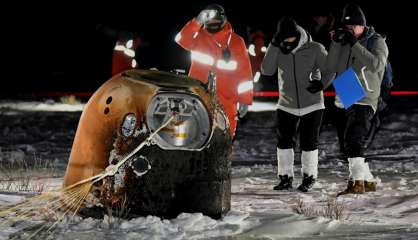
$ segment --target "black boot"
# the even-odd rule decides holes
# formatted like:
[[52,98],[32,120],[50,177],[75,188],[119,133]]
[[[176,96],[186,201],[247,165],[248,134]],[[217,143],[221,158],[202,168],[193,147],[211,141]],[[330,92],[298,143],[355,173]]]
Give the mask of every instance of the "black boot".
[[304,173],[303,176],[302,184],[298,186],[297,190],[303,192],[308,192],[313,186],[316,180],[317,179],[314,179],[313,175],[309,176],[308,175]]
[[292,189],[292,187],[293,177],[288,177],[288,175],[279,175],[280,181],[281,182],[272,189],[277,190],[288,190]]

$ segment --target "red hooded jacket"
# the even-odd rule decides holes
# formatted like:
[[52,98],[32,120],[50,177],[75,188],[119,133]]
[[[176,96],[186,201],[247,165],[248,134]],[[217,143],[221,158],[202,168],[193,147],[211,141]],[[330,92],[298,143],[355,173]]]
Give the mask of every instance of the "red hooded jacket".
[[[191,53],[192,62],[189,73],[190,76],[203,82],[208,83],[208,75],[210,71],[216,73],[216,84],[217,94],[229,119],[231,136],[234,137],[237,121],[237,103],[252,105],[253,90],[252,71],[249,58],[244,40],[238,35],[233,32],[231,25],[228,21],[222,30],[214,34],[208,32],[194,19],[187,23],[176,37],[176,42]],[[228,48],[232,56],[229,61],[225,61],[223,57],[223,51]]]
[[112,60],[112,76],[116,75],[117,74],[126,70],[132,69],[137,67],[137,64],[135,58],[135,49],[140,45],[141,41],[139,37],[134,38],[126,40],[127,39],[119,39],[116,43],[113,53]]

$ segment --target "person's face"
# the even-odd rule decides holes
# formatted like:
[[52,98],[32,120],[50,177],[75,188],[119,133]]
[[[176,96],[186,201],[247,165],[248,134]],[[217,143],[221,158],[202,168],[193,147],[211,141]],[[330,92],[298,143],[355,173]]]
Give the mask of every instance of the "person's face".
[[357,38],[358,38],[363,34],[365,27],[361,25],[346,25],[345,28],[352,33],[353,33],[353,35]]
[[298,37],[289,37],[285,39],[280,43],[280,48],[283,53],[285,54],[289,54],[292,50],[296,48],[298,43],[297,41]]
[[206,13],[206,17],[205,28],[208,32],[213,34],[219,32],[221,29],[222,31],[222,20],[217,18],[218,12],[219,11],[213,10],[207,10]]
[[221,21],[217,19],[209,19],[205,24],[205,28],[209,33],[214,34],[222,30],[221,24],[222,26],[222,21]]
[[322,26],[326,24],[328,20],[329,19],[325,16],[314,16],[313,19],[317,24],[318,26]]
[[297,37],[290,37],[285,39],[284,38],[284,42],[288,43],[292,43],[296,41]]
[[217,19],[209,19],[207,22],[207,24],[218,24],[222,22],[221,20]]

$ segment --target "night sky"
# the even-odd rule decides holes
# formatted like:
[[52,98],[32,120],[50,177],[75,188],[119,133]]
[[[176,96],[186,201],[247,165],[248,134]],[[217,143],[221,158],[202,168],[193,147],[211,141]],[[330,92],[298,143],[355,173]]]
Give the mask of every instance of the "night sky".
[[[188,69],[190,63],[189,54],[174,42],[174,37],[187,21],[198,14],[200,10],[213,1],[175,2],[166,3],[162,2],[145,3],[138,1],[119,1],[109,5],[85,9],[81,7],[49,6],[49,10],[44,9],[31,11],[29,5],[29,14],[19,22],[3,20],[6,41],[2,46],[6,46],[2,55],[6,61],[2,78],[3,86],[0,92],[2,96],[25,92],[54,91],[94,91],[111,76],[111,60],[115,39],[105,35],[98,29],[98,25],[107,26],[117,29],[135,32],[147,43],[137,51],[139,66],[143,68],[156,67],[161,70],[168,71],[178,68]],[[418,45],[415,38],[412,6],[402,1],[384,4],[380,1],[358,2],[365,13],[368,24],[374,26],[377,32],[386,35],[390,53],[389,58],[394,68],[395,80],[395,89],[410,90],[418,90],[418,73],[415,59],[418,55]],[[247,28],[260,29],[266,33],[268,43],[275,31],[278,19],[285,15],[293,16],[302,27],[307,28],[311,18],[316,12],[331,11],[338,19],[346,2],[340,1],[331,2],[315,1],[306,2],[296,1],[255,1],[241,4],[237,1],[215,1],[225,7],[228,19],[237,33],[247,40]]]

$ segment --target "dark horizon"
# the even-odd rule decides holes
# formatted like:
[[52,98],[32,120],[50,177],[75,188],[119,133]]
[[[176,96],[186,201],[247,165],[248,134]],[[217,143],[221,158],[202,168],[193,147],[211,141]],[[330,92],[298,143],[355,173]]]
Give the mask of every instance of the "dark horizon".
[[[103,83],[111,77],[111,69],[112,53],[115,40],[98,31],[96,23],[86,23],[61,16],[53,16],[49,22],[36,20],[28,21],[24,24],[12,24],[7,27],[9,35],[13,36],[16,48],[6,49],[6,71],[4,79],[6,86],[2,88],[2,93],[8,95],[21,92],[42,91],[94,91]],[[212,1],[199,1],[190,6],[191,2],[161,3],[166,5],[163,9],[156,4],[152,6],[143,6],[139,3],[130,10],[136,14],[124,15],[119,12],[114,16],[115,20],[106,22],[120,22],[106,25],[122,30],[137,32],[147,46],[142,48],[138,54],[138,65],[142,68],[156,67],[160,70],[167,71],[179,68],[187,70],[190,64],[189,54],[174,42],[174,37],[187,21],[198,14],[200,10]],[[389,48],[389,59],[393,66],[395,84],[394,89],[409,90],[418,90],[418,74],[415,70],[415,61],[410,60],[418,53],[418,46],[413,45],[414,40],[408,37],[408,25],[412,25],[412,21],[407,20],[409,9],[407,5],[395,4],[390,5],[376,2],[357,2],[365,13],[368,25],[375,27],[376,31],[387,36],[387,41]],[[306,28],[311,18],[315,13],[327,11],[332,12],[338,20],[345,2],[327,3],[305,3],[295,2],[277,3],[257,1],[258,5],[254,3],[245,3],[239,6],[237,2],[225,1],[214,1],[225,7],[226,13],[235,31],[247,41],[247,27],[260,29],[266,33],[268,43],[276,28],[277,20],[284,15],[293,16],[302,27]],[[402,13],[407,17],[392,17]]]

